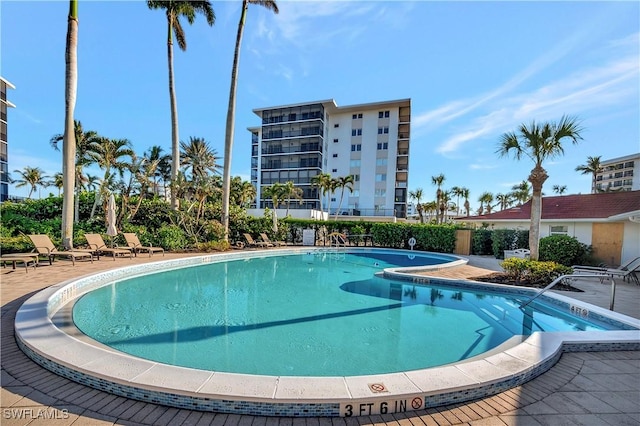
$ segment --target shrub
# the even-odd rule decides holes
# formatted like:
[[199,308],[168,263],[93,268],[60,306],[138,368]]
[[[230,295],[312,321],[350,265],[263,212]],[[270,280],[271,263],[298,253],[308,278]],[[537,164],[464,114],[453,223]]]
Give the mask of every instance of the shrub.
[[503,258],[504,250],[512,250],[520,248],[529,248],[528,241],[528,231],[523,231],[512,229],[497,229],[492,231],[492,247],[493,253],[496,258]]
[[144,245],[158,245],[170,251],[183,250],[188,248],[189,243],[187,237],[182,229],[175,225],[163,225],[157,232],[157,236],[151,241],[147,242],[142,240],[142,236],[138,237]]
[[486,255],[493,254],[492,243],[492,231],[487,229],[478,229],[473,232],[472,239],[472,254],[477,255]]
[[551,235],[540,240],[539,249],[539,260],[544,261],[552,261],[567,266],[579,264],[585,264],[590,257],[591,249],[590,247],[578,241],[576,238],[564,235]]
[[550,283],[559,276],[572,273],[571,268],[551,261],[535,261],[527,259],[517,258],[509,258],[500,263],[507,275],[518,282],[526,279],[533,283]]

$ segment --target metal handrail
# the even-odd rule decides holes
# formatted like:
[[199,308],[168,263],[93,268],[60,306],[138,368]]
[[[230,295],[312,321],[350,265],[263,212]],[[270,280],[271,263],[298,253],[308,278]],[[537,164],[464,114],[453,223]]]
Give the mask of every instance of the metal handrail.
[[554,280],[548,285],[520,306],[520,308],[523,308],[529,304],[548,290],[564,279],[569,277],[576,278],[609,278],[612,282],[610,305],[610,309],[612,312],[614,308],[615,290],[615,281],[612,275],[609,275],[604,272],[603,273],[593,274],[566,274],[558,277]]

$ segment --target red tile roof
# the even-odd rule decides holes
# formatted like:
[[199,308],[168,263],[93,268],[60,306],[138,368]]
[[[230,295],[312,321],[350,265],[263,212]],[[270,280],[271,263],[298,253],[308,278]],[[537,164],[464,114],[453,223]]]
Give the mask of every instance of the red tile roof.
[[[640,191],[623,191],[615,192],[542,197],[542,220],[594,219],[605,219],[613,216],[640,211]],[[531,200],[523,205],[490,214],[461,218],[457,220],[478,221],[515,220],[529,220],[531,213]]]

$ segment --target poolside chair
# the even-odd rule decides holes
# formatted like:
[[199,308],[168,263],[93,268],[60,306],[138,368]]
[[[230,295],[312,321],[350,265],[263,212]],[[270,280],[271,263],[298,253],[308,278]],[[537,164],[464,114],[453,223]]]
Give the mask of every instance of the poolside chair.
[[604,276],[620,277],[625,281],[633,281],[640,285],[640,280],[636,273],[636,272],[640,271],[640,257],[637,257],[617,268],[593,267],[576,265],[572,266],[574,275],[591,274],[596,274]]
[[37,234],[28,236],[35,247],[35,251],[40,255],[45,256],[49,259],[50,266],[51,265],[55,257],[67,257],[71,259],[74,266],[75,266],[75,258],[89,258],[92,263],[93,261],[93,254],[89,251],[76,250],[66,251],[60,251],[55,246],[48,235],[42,234]]
[[264,233],[260,233],[260,234],[262,241],[272,245],[273,246],[285,246],[289,245],[285,242],[283,241],[271,241],[266,233],[262,232]]
[[504,250],[504,258],[505,260],[512,257],[519,258],[529,258],[530,256],[530,250],[528,249],[517,249],[513,250]]
[[128,247],[125,248],[121,247],[113,248],[109,248],[105,243],[101,235],[99,234],[93,234],[87,233],[84,235],[87,240],[88,245],[94,255],[95,255],[99,258],[99,254],[111,254],[114,262],[117,255],[127,255],[132,259],[132,248]]
[[133,250],[136,255],[140,252],[148,252],[150,257],[156,252],[161,252],[164,257],[164,249],[161,247],[146,246],[142,245],[139,239],[135,233],[123,233],[128,246]]
[[273,247],[273,244],[263,241],[255,241],[251,235],[247,233],[244,233],[243,235],[249,247],[261,248],[268,247]]

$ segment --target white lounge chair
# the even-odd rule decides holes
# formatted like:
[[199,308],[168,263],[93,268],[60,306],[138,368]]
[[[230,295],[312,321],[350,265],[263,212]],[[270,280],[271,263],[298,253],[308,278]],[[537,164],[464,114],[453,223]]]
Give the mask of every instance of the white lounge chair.
[[530,250],[528,249],[517,249],[513,250],[504,250],[504,259],[507,259],[512,257],[519,258],[529,258],[530,256]]

